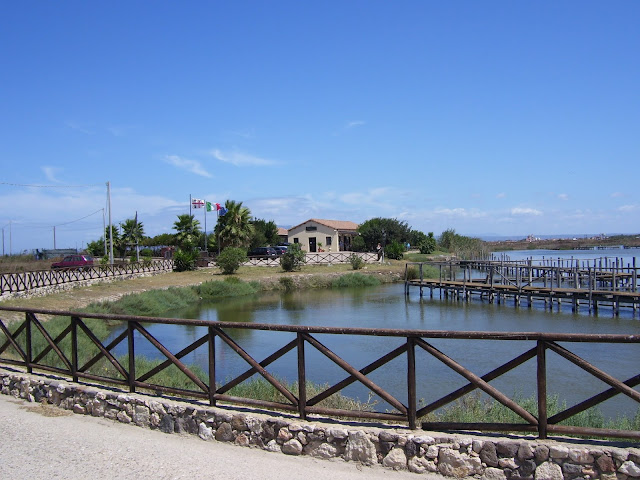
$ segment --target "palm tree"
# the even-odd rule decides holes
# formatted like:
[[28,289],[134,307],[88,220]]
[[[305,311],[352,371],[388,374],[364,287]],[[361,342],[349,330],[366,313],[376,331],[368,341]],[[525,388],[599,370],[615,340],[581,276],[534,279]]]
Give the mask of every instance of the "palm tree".
[[184,214],[182,215],[178,215],[178,220],[174,224],[173,229],[176,230],[175,239],[176,244],[181,248],[193,248],[196,244],[198,237],[201,233],[199,226],[200,226],[200,222],[195,219],[193,215]]
[[218,222],[215,228],[214,232],[220,240],[220,244],[222,248],[229,247],[247,248],[250,244],[254,229],[251,223],[251,212],[247,207],[243,207],[241,202],[236,202],[232,200],[226,200],[225,205],[226,213],[218,218]]
[[127,246],[136,246],[136,259],[139,261],[138,245],[144,236],[144,228],[143,223],[137,220],[137,213],[135,219],[128,219],[123,223],[119,224],[122,230],[122,241],[125,246],[125,251]]

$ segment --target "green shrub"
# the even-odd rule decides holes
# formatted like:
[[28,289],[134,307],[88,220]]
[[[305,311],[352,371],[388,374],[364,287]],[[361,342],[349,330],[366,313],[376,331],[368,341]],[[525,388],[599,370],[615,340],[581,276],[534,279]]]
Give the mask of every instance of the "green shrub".
[[195,250],[185,250],[178,248],[174,254],[173,261],[174,259],[174,265],[173,270],[177,272],[187,271],[191,271],[196,269],[196,264],[198,256],[198,252]]
[[386,258],[397,260],[401,260],[403,257],[405,249],[405,246],[394,240],[394,241],[387,245],[384,250]]
[[436,250],[437,246],[437,242],[434,236],[433,232],[429,232],[428,235],[423,238],[418,246],[421,254],[431,254]]
[[221,281],[212,281],[206,282],[194,287],[195,291],[200,298],[208,300],[214,300],[220,298],[226,298],[242,296],[255,294],[258,290],[258,286],[251,282],[244,282],[236,277],[228,277]]
[[288,292],[294,290],[295,288],[295,284],[292,278],[288,277],[280,277],[279,280],[280,285],[282,286],[284,290]]
[[248,258],[245,250],[237,247],[226,247],[216,259],[216,264],[221,270],[223,274],[232,274],[236,272],[243,263],[247,261]]
[[359,256],[354,253],[352,253],[349,257],[349,261],[353,269],[354,270],[358,270],[363,268],[365,263],[363,259]]
[[280,258],[280,264],[283,270],[289,272],[300,269],[302,264],[306,262],[306,257],[299,244],[293,244],[289,245],[287,250]]

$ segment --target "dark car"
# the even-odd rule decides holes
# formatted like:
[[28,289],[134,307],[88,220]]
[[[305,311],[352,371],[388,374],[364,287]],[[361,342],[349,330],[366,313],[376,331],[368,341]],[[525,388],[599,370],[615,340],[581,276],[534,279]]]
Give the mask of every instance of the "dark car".
[[247,254],[250,258],[259,259],[263,259],[276,258],[278,255],[276,251],[273,247],[259,247],[251,251]]
[[287,252],[288,247],[279,245],[279,246],[272,247],[276,250],[277,255],[280,256],[285,253]]
[[65,268],[72,269],[84,269],[82,268],[93,266],[94,262],[92,257],[88,255],[78,254],[74,255],[65,256],[62,261],[53,263],[51,266],[52,269],[61,269]]

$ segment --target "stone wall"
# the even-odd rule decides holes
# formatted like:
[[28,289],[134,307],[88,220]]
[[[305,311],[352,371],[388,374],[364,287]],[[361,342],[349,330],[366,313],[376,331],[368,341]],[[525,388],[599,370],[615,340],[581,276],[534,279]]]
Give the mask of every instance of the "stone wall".
[[629,447],[623,448],[596,441],[578,442],[516,438],[457,435],[394,428],[362,427],[335,423],[327,419],[307,423],[286,415],[267,415],[234,408],[215,408],[199,403],[178,402],[164,398],[97,388],[44,377],[0,369],[0,393],[35,402],[46,402],[82,415],[90,415],[169,433],[197,435],[204,441],[230,442],[239,446],[259,448],[289,455],[307,455],[322,459],[338,458],[367,465],[380,464],[386,468],[409,470],[416,473],[432,472],[455,478],[472,477],[493,480],[503,479],[568,480],[633,480],[640,477],[640,448]]

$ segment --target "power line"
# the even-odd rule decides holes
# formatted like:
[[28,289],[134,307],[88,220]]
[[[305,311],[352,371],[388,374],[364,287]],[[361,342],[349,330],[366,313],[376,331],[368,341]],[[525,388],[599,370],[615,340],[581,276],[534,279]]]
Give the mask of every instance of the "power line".
[[101,208],[92,213],[85,216],[81,218],[67,222],[58,224],[53,226],[61,226],[71,224],[89,217],[96,214],[97,213],[102,211],[103,209]]
[[101,184],[74,185],[44,185],[26,184],[22,184],[6,182],[0,182],[1,185],[17,186],[22,187],[45,188],[79,188],[94,187],[101,186]]

